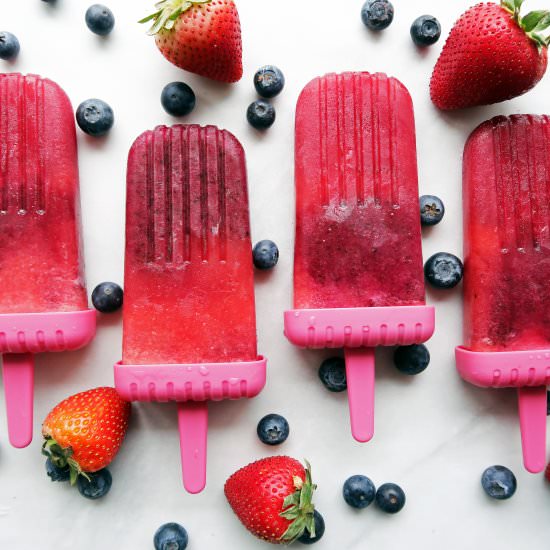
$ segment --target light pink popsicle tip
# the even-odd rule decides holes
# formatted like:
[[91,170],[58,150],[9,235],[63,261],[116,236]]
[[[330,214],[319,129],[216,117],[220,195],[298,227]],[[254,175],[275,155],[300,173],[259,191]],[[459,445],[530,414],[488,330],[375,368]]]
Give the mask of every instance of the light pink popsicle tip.
[[9,441],[14,448],[25,448],[31,443],[33,435],[33,404],[34,382],[34,355],[29,353],[20,354],[4,354],[3,359],[3,379],[6,404]]
[[359,442],[368,442],[374,437],[374,399],[375,377],[375,348],[345,348],[345,360],[352,435]]
[[208,407],[207,402],[199,402],[178,403],[178,420],[180,436],[180,444],[183,479],[183,483],[186,491],[192,494],[200,493],[206,486],[207,440],[208,416]]
[[538,473],[544,470],[546,465],[546,433],[547,411],[547,390],[546,386],[541,386],[537,387],[526,387],[518,389],[518,400],[524,465],[527,470],[532,473]]

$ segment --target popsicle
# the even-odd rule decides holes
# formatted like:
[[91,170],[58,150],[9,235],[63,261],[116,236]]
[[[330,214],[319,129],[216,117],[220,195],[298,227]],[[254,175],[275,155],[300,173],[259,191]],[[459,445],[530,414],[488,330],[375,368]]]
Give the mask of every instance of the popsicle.
[[137,401],[177,401],[178,407],[184,485],[190,493],[200,492],[206,484],[206,456],[207,401],[257,396],[265,384],[266,360],[257,353],[253,272],[245,159],[243,148],[233,135],[213,126],[177,125],[144,132],[133,144],[128,158],[125,272],[125,297],[123,309],[123,358],[115,368],[115,386],[125,399]]
[[77,349],[88,343],[95,334],[95,312],[88,309],[87,294],[84,278],[80,228],[77,150],[73,112],[69,99],[57,84],[35,75],[0,74],[0,351],[3,355],[3,380],[5,391],[10,442],[16,447],[26,447],[32,439],[34,353]]
[[374,431],[374,347],[379,346],[403,345],[424,342],[432,335],[434,328],[434,309],[425,305],[414,118],[412,101],[405,87],[398,81],[383,74],[346,73],[328,75],[311,81],[302,92],[297,105],[295,135],[296,232],[294,267],[294,309],[285,313],[285,334],[293,344],[308,348],[344,348],[353,437],[362,442],[372,439]]
[[519,387],[519,408],[525,468],[532,472],[539,472],[545,467],[547,402],[546,387],[550,380],[550,120],[547,116],[516,115],[509,117],[497,117],[480,125],[466,142],[463,163],[464,245],[465,270],[464,285],[465,346],[456,349],[456,359],[459,372],[468,381],[482,387]]

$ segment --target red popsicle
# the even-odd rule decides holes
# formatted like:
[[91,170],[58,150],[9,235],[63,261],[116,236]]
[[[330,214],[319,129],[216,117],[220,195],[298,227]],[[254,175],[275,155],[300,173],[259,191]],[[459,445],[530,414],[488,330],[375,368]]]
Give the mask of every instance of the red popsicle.
[[378,345],[408,344],[423,342],[433,333],[433,309],[425,306],[413,105],[407,90],[399,81],[382,74],[345,73],[340,75],[332,74],[314,80],[306,86],[299,99],[296,114],[295,171],[296,197],[296,234],[294,268],[294,310],[285,314],[285,333],[294,344],[307,347],[345,347],[353,434],[359,441],[368,441],[373,434],[374,347]]
[[128,160],[125,273],[125,295],[123,317],[123,362],[116,367],[116,387],[127,399],[189,402],[179,407],[185,487],[192,493],[204,488],[207,414],[206,400],[255,396],[265,384],[265,360],[257,355],[253,272],[245,159],[242,147],[233,135],[212,126],[178,125],[170,128],[160,127],[141,135],[132,146]]
[[95,313],[88,309],[81,248],[77,150],[73,110],[65,93],[53,82],[33,75],[0,74],[0,352],[4,353],[3,368],[11,443],[19,447],[28,445],[32,437],[32,410],[33,354],[37,352],[75,349],[89,342],[95,332]]
[[525,466],[531,471],[541,471],[545,465],[546,403],[546,386],[550,381],[550,124],[547,116],[518,115],[509,117],[498,117],[482,124],[472,133],[465,147],[463,195],[464,205],[464,241],[465,275],[464,282],[465,346],[457,349],[458,369],[466,379],[477,385],[495,387],[518,387]]

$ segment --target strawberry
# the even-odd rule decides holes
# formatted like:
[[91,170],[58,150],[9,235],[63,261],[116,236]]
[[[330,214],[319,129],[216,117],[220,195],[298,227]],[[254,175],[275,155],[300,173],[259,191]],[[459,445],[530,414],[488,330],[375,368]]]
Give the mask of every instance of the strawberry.
[[295,459],[285,456],[276,456],[262,459],[246,466],[235,473],[227,480],[224,491],[227,499],[233,510],[245,527],[256,537],[275,544],[289,544],[302,535],[307,528],[311,536],[315,538],[314,506],[311,501],[316,486],[312,483],[310,466],[306,461],[306,469]]
[[550,26],[550,11],[534,11],[521,18],[520,9],[524,0],[502,0],[500,4],[492,3],[481,3],[467,10],[454,25],[433,71],[430,86],[431,99],[439,109],[450,110],[496,103],[522,95],[535,86],[544,75],[547,65],[547,53],[550,37],[545,37],[540,33]]
[[42,452],[51,459],[55,466],[62,468],[69,466],[71,484],[75,483],[79,475],[95,472],[104,468],[114,459],[124,438],[128,425],[131,405],[122,399],[113,387],[100,387],[71,396],[60,403],[47,415],[42,427],[42,432],[45,439]]
[[156,45],[167,60],[183,69],[222,82],[238,82],[243,75],[241,30],[238,12],[233,0],[162,0],[156,4],[157,11],[139,22],[155,21],[148,34],[156,35]]

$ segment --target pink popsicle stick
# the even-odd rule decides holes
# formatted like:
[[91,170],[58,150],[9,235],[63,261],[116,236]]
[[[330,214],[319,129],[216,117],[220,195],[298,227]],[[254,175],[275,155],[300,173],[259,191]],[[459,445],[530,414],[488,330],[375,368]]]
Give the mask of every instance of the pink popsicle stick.
[[375,376],[375,348],[345,348],[345,358],[349,406],[350,410],[352,435],[358,442],[367,442],[371,440],[374,434],[374,398]]
[[32,441],[33,429],[33,402],[34,370],[34,355],[29,353],[3,355],[3,377],[7,414],[9,441],[15,448],[26,448]]
[[518,389],[520,423],[524,464],[527,470],[532,473],[537,473],[543,471],[546,465],[546,434],[547,412],[547,390],[546,386],[541,386],[537,387],[523,387]]
[[189,493],[194,494],[200,493],[206,485],[206,471],[208,415],[208,406],[206,400],[197,402],[190,402],[178,403],[178,418],[180,437],[180,445],[184,487]]

